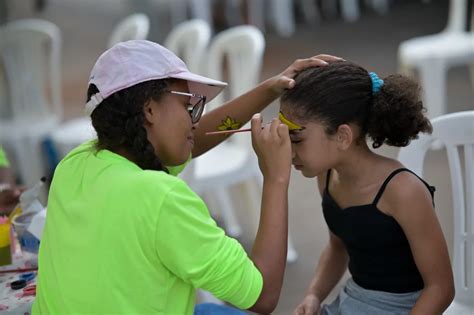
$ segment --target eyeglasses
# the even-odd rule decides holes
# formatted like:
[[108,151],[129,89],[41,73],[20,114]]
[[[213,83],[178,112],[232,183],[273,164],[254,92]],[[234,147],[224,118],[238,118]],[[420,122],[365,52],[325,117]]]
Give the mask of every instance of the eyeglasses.
[[182,92],[169,90],[165,92],[177,95],[185,96],[189,97],[189,102],[187,105],[187,109],[190,115],[193,124],[197,123],[200,119],[203,113],[204,108],[206,101],[206,96],[201,95],[199,94]]

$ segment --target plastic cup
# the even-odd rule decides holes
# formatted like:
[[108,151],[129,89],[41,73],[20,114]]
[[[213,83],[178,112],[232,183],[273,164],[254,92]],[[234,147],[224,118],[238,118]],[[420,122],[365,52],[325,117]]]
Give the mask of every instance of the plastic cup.
[[15,230],[20,247],[25,259],[29,261],[33,265],[37,265],[37,256],[40,242],[34,235],[30,233],[27,229],[36,213],[37,212],[29,212],[16,216],[12,221],[14,229]]

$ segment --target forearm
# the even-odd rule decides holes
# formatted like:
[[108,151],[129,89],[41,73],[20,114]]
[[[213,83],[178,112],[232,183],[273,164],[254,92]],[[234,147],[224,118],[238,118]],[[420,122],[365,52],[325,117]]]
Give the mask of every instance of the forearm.
[[252,247],[251,258],[261,273],[263,278],[263,288],[259,299],[251,310],[257,311],[261,311],[258,306],[263,305],[276,304],[280,294],[286,262],[288,221],[288,201],[287,197],[288,179],[264,181],[262,198],[261,213],[259,226],[253,248]]
[[273,101],[281,95],[273,87],[275,78],[270,78],[260,84],[255,88],[244,94],[230,101],[210,112],[202,116],[198,127],[195,132],[195,145],[192,154],[194,158],[206,152],[229,137],[225,135],[220,135],[206,136],[205,132],[216,131],[219,125],[228,117],[242,125],[248,122],[254,114],[261,111]]
[[335,248],[330,245],[327,245],[322,254],[316,269],[315,275],[307,291],[307,294],[312,294],[317,296],[320,301],[323,301],[329,294],[339,281],[346,271],[348,262],[348,256],[346,250],[343,248]]
[[454,297],[454,288],[441,285],[432,285],[424,288],[413,309],[411,310],[410,315],[427,314],[442,314],[450,304]]

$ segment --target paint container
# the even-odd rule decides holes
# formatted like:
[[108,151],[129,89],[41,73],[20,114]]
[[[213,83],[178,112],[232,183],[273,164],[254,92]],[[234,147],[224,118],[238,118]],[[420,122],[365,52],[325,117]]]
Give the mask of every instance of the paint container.
[[0,218],[0,266],[9,265],[12,263],[11,247],[10,246],[11,242],[10,237],[11,225],[9,222],[7,217],[4,217]]

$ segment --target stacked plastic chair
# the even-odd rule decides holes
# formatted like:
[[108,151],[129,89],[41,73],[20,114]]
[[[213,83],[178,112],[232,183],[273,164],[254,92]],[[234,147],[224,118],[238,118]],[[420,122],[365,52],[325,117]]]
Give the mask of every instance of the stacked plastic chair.
[[11,22],[0,28],[0,59],[3,66],[7,93],[8,97],[1,105],[2,118],[0,116],[0,141],[12,157],[16,171],[24,185],[30,186],[34,184],[42,177],[46,175],[47,167],[43,152],[43,142],[49,133],[56,129],[62,118],[61,81],[60,77],[61,51],[62,42],[60,29],[51,22],[37,19],[26,19]]
[[424,93],[424,103],[428,110],[428,115],[433,118],[446,113],[447,102],[446,91],[446,83],[448,68],[455,66],[464,65],[471,66],[471,79],[474,87],[474,34],[472,30],[473,24],[470,31],[465,30],[467,24],[468,10],[468,0],[450,0],[448,20],[446,28],[440,33],[432,35],[415,38],[402,42],[399,47],[398,54],[400,71],[409,74],[414,70],[418,70],[420,80]]

